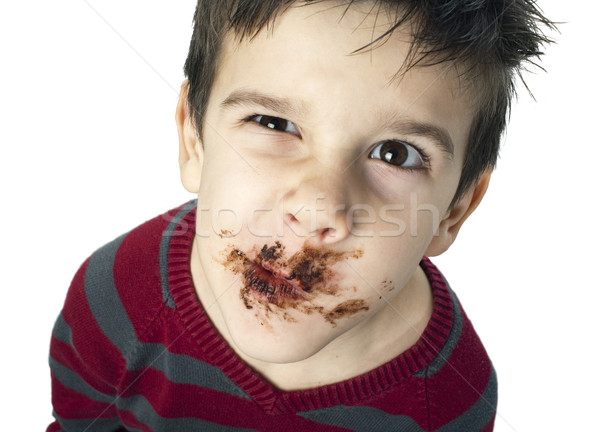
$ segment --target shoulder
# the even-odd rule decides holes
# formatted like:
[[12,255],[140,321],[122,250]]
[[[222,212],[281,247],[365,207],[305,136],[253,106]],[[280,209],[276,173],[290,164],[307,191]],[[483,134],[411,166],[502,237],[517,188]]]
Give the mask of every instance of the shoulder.
[[85,274],[86,291],[100,306],[121,307],[114,302],[120,303],[135,324],[143,317],[135,311],[145,310],[143,316],[148,317],[148,311],[160,308],[164,302],[169,300],[165,290],[168,266],[168,257],[171,240],[182,229],[187,229],[181,225],[183,216],[195,208],[195,200],[151,219],[111,241],[92,254],[87,263]]
[[147,221],[96,250],[82,265],[77,272],[69,289],[61,317],[74,334],[94,335],[96,341],[101,340],[121,357],[126,357],[128,348],[140,338],[169,300],[167,285],[168,256],[170,241],[178,226],[181,230],[181,218],[195,207],[195,200]]
[[476,423],[479,430],[485,430],[493,425],[497,403],[497,383],[496,374],[491,361],[482,343],[458,298],[444,279],[445,287],[452,301],[452,327],[441,349],[431,363],[418,374],[425,379],[427,401],[431,426],[453,425],[458,430],[472,430]]

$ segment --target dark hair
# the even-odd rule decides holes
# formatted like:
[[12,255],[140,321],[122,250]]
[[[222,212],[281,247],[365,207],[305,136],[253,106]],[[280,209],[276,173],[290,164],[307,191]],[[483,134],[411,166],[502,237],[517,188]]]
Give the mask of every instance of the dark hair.
[[[459,77],[477,91],[478,105],[471,128],[459,184],[451,205],[455,204],[486,169],[494,167],[498,156],[501,136],[505,128],[517,82],[523,79],[521,74],[527,64],[536,65],[535,61],[540,58],[542,45],[551,42],[543,33],[542,28],[555,29],[555,25],[543,16],[533,0],[374,0],[381,6],[395,14],[394,24],[384,34],[356,52],[384,43],[402,24],[409,23],[413,38],[412,45],[400,74],[417,66],[429,66],[446,62],[452,62],[463,67]],[[226,34],[231,31],[240,38],[251,37],[270,24],[295,1],[287,0],[198,0],[194,21],[194,28],[184,72],[189,82],[188,103],[197,133],[201,136],[204,116],[217,69],[222,42]],[[306,5],[327,0],[303,0]],[[347,0],[347,7],[351,6],[356,0]]]

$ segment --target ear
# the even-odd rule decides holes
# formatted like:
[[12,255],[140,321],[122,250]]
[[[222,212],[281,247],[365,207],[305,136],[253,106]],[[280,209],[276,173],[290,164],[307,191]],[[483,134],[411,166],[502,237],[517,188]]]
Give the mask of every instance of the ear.
[[189,83],[186,79],[182,84],[178,104],[177,103],[175,118],[178,132],[179,144],[179,157],[180,175],[182,183],[186,190],[192,193],[198,193],[200,183],[203,160],[203,147],[193,124],[193,120],[190,115],[187,99]]
[[491,169],[488,169],[480,176],[478,180],[464,195],[447,213],[442,220],[439,226],[438,233],[431,242],[425,253],[427,257],[440,255],[446,251],[455,240],[462,225],[478,206],[486,192],[488,187],[491,175]]

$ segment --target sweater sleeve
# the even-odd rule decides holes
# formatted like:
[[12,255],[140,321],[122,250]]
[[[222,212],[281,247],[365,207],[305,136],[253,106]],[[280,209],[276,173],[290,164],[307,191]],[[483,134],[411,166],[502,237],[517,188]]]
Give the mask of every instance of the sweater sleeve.
[[[63,309],[56,322],[52,334],[49,360],[51,372],[53,414],[56,420],[47,428],[47,432],[64,431],[124,431],[117,406],[119,382],[125,369],[124,353],[110,340],[98,319],[96,309],[110,307],[110,294],[106,289],[101,277],[92,274],[92,267],[98,267],[97,255],[102,253],[101,249],[82,265],[71,283]],[[100,302],[105,304],[92,304]]]

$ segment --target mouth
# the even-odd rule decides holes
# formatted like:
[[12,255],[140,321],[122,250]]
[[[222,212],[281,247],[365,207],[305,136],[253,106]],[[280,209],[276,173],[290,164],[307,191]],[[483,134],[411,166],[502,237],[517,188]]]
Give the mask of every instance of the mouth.
[[247,309],[262,305],[266,310],[271,311],[270,304],[282,310],[299,308],[308,311],[305,313],[317,312],[323,307],[311,304],[316,297],[327,296],[338,296],[340,288],[339,283],[344,277],[333,269],[336,263],[352,258],[357,259],[362,256],[362,249],[340,252],[325,248],[317,248],[305,245],[299,250],[290,255],[282,244],[277,241],[269,247],[266,243],[262,248],[256,246],[245,252],[230,244],[224,251],[223,266],[241,277],[242,283],[240,298]]
[[[288,275],[273,269],[269,269],[261,265],[248,260],[244,264],[244,270],[243,274],[244,282],[243,292],[250,293],[260,300],[264,300],[272,304],[279,306],[309,299],[310,295],[301,288],[293,273]],[[246,304],[247,309],[252,307],[247,303]]]

